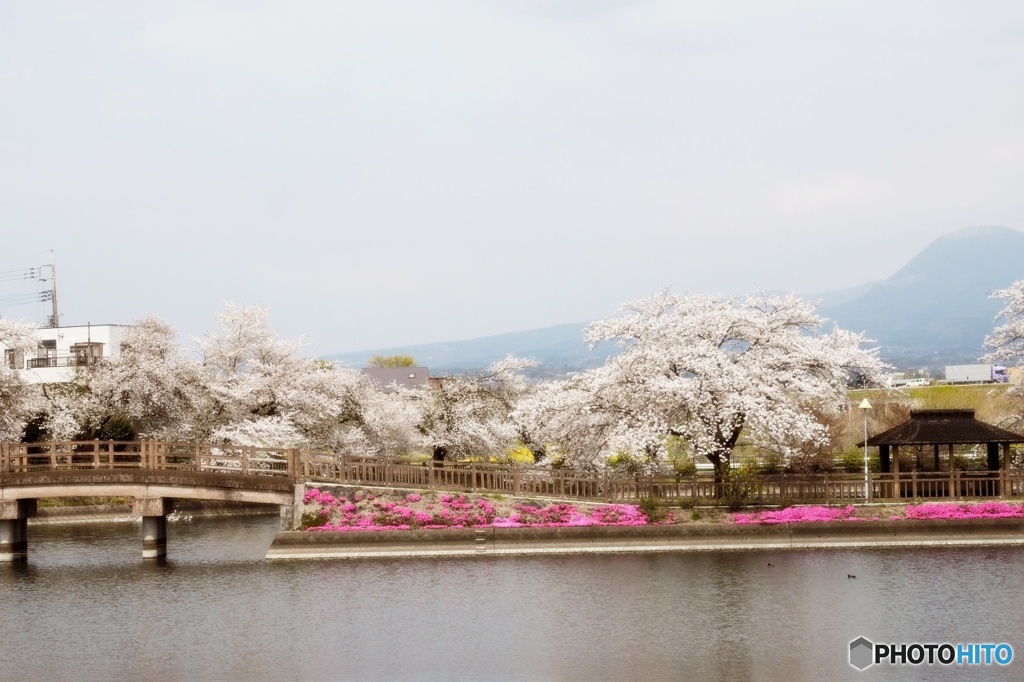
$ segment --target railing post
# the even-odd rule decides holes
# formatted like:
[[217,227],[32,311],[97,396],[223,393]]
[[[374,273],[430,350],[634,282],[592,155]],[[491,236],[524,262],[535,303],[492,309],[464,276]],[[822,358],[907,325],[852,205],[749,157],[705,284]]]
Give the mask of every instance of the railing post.
[[254,447],[243,447],[241,457],[241,471],[243,476],[248,475],[249,463],[251,456],[254,452]]

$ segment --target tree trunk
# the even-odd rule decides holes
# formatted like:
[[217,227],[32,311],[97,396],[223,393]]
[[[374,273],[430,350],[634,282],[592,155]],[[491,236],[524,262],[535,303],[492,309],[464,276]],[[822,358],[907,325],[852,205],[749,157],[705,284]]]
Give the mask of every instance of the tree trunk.
[[706,457],[714,464],[715,478],[714,498],[723,500],[726,496],[730,468],[730,464],[728,455],[716,454],[710,454]]

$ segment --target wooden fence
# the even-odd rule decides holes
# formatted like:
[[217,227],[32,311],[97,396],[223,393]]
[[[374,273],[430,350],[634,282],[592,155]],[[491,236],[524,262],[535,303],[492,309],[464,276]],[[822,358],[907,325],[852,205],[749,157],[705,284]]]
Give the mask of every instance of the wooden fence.
[[[303,478],[310,482],[453,491],[499,493],[513,496],[588,499],[617,502],[651,498],[674,502],[734,499],[747,504],[818,503],[853,503],[866,501],[864,474],[816,474],[734,475],[724,483],[709,472],[675,477],[653,476],[623,476],[610,473],[590,474],[564,470],[477,463],[403,463],[387,459],[354,458],[325,453],[302,453]],[[869,473],[868,489],[870,502],[1009,497],[1024,497],[1024,470],[939,473],[903,472],[896,481],[892,473]]]
[[[710,471],[684,476],[625,476],[611,472],[587,473],[558,469],[465,462],[434,462],[412,463],[382,458],[366,458],[291,449],[151,441],[95,441],[0,444],[0,474],[72,470],[113,470],[136,469],[197,472],[249,476],[273,476],[301,482],[501,494],[528,497],[544,497],[621,502],[652,498],[670,502],[732,500],[750,504],[819,503],[831,504],[865,502],[865,479],[863,473],[746,475],[735,473],[726,481],[717,480]],[[975,498],[1024,497],[1024,469],[994,471],[901,472],[897,481],[892,473],[869,473],[867,501],[906,501]]]

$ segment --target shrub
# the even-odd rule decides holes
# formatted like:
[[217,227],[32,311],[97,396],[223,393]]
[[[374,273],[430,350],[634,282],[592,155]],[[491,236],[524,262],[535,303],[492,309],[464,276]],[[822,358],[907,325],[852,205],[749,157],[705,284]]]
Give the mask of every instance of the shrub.
[[657,523],[663,520],[666,515],[666,510],[660,506],[657,500],[647,497],[639,499],[637,506],[650,523]]
[[688,510],[693,510],[697,503],[697,498],[690,497],[692,498],[684,498],[680,500],[679,505],[681,509]]
[[755,474],[768,475],[777,475],[783,472],[785,465],[785,459],[781,454],[772,452],[766,454],[753,468]]
[[135,439],[136,433],[131,419],[127,414],[119,413],[111,416],[103,425],[98,434],[99,440],[122,441],[131,441]]
[[328,523],[329,517],[327,511],[323,510],[304,512],[301,521],[301,529],[304,530],[311,528],[323,526]]
[[[862,473],[864,470],[864,456],[863,451],[855,451],[841,454],[837,459],[838,468],[845,473]],[[878,456],[876,453],[869,456],[869,471],[876,472],[880,471]],[[901,469],[906,470],[910,469],[903,469],[903,464],[904,460],[901,455]]]

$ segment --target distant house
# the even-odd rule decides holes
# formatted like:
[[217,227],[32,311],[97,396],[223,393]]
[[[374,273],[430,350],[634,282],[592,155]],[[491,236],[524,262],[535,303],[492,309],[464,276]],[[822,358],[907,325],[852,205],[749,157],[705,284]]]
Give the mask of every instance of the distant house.
[[17,370],[27,382],[46,384],[67,382],[72,379],[77,368],[120,357],[121,343],[130,327],[123,325],[86,325],[36,329],[37,347],[34,355],[0,346],[4,352],[4,361],[6,366]]
[[360,371],[371,378],[384,388],[395,386],[402,388],[413,389],[428,388],[429,370],[424,367],[398,367],[390,368],[368,367]]

